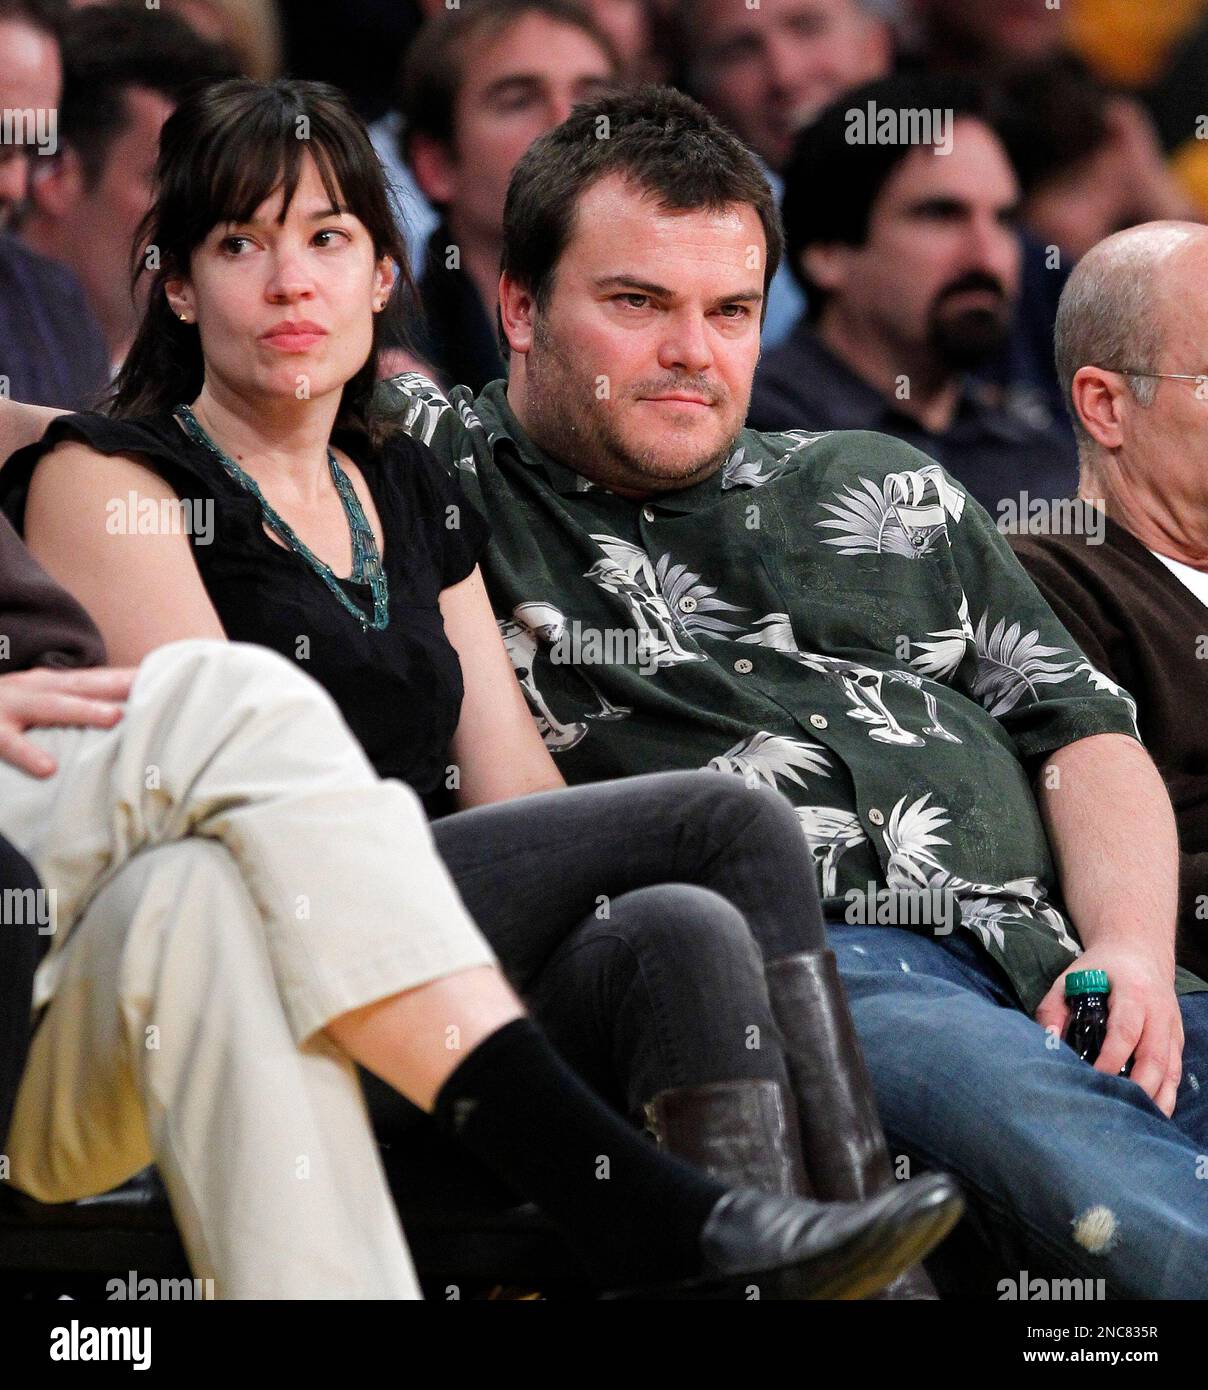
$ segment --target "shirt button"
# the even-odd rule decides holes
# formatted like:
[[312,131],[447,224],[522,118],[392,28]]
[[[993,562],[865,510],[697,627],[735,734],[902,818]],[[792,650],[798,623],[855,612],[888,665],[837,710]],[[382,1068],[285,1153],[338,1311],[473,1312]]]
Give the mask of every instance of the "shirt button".
[[641,515],[646,522],[653,522],[655,515],[653,511],[650,507],[643,507]]
[[812,726],[819,729],[825,729],[828,725],[828,721],[825,716],[816,713],[809,716],[809,721]]
[[876,826],[881,826],[884,822],[884,815],[879,809],[874,807],[869,810],[868,814],[868,818],[871,823]]
[[696,599],[690,595],[685,595],[679,601],[678,606],[680,610],[685,613],[692,613],[696,611],[698,605]]
[[734,670],[739,674],[745,675],[753,671],[753,662],[746,658],[739,658],[734,663]]

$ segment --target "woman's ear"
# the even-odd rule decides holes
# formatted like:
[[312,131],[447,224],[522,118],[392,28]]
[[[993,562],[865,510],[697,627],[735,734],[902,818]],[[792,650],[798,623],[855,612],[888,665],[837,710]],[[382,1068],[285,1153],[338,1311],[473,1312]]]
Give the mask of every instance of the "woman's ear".
[[399,269],[393,258],[387,255],[379,258],[375,266],[373,281],[373,307],[375,312],[381,311],[388,301],[398,277]]
[[197,318],[192,288],[182,277],[171,277],[164,281],[163,292],[174,315],[183,322],[195,323]]

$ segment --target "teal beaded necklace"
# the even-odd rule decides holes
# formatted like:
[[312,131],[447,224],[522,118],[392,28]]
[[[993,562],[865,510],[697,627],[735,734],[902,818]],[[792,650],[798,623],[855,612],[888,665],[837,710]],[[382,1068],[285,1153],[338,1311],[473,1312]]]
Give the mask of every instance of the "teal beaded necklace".
[[301,556],[331,591],[344,608],[360,622],[363,630],[387,628],[389,599],[387,578],[373,533],[356,492],[332,451],[328,449],[328,462],[332,478],[343,505],[351,536],[353,559],[352,581],[368,584],[372,595],[374,612],[371,621],[346,594],[334,572],[305,545],[289,525],[267,501],[255,480],[217,446],[201,426],[188,405],[181,404],[175,411],[190,438],[214,455],[228,475],[256,499],[265,522],[290,550]]

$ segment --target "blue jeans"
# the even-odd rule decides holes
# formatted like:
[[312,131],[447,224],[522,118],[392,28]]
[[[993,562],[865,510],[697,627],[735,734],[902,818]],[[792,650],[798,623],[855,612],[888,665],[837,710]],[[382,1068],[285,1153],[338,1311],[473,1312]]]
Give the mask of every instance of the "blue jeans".
[[1186,1040],[1174,1119],[1167,1119],[1134,1082],[1096,1072],[1063,1043],[1054,1049],[1042,1028],[1021,1011],[1005,975],[967,931],[937,940],[897,928],[832,923],[828,926],[892,1151],[956,1175],[970,1198],[976,1223],[1013,1272],[1104,1280],[1108,1297],[1208,1298],[1208,993],[1181,997]]

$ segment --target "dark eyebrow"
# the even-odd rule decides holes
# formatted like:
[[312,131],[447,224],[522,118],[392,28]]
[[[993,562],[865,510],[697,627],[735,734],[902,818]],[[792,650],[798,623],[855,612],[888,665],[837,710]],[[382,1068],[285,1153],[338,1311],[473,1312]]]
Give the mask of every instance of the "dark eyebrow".
[[[663,286],[634,277],[622,275],[612,275],[597,278],[593,283],[598,290],[619,289],[648,294],[663,299],[674,299],[675,295],[673,291]],[[715,302],[721,304],[745,302],[760,303],[764,297],[762,290],[750,289],[719,296]]]
[[910,215],[916,215],[920,213],[942,213],[947,214],[967,212],[971,210],[971,203],[962,197],[944,194],[922,196],[906,206],[905,212]]
[[764,295],[761,290],[748,290],[722,296],[717,302],[726,304],[744,302],[757,303],[762,302]]
[[617,275],[597,277],[593,283],[598,290],[625,288],[663,298],[671,298],[675,296],[669,288],[631,276]]

